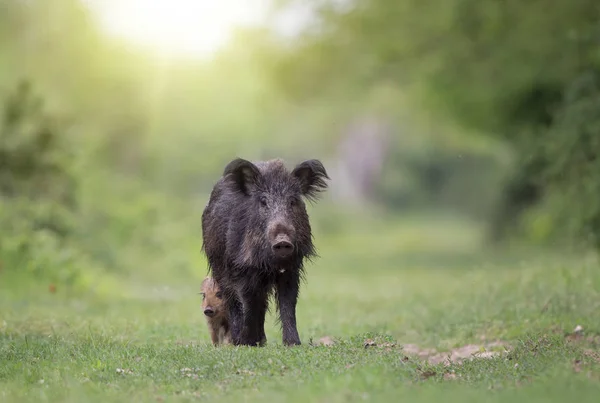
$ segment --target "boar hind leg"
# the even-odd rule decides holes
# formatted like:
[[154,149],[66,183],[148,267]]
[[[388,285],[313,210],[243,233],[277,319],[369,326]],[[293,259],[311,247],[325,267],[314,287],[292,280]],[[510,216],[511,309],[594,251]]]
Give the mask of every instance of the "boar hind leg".
[[299,290],[300,276],[293,273],[284,273],[279,278],[277,284],[277,298],[280,320],[282,328],[282,340],[284,345],[301,345],[296,323],[296,307]]

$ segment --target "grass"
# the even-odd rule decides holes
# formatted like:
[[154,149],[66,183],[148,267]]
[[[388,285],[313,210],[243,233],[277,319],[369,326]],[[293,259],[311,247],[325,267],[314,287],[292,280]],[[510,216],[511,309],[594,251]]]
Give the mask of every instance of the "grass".
[[[34,402],[228,401],[344,402],[351,401],[495,401],[561,402],[569,399],[596,402],[600,391],[600,267],[595,260],[547,254],[522,258],[480,252],[477,240],[478,229],[446,221],[443,228],[430,223],[406,220],[399,222],[363,222],[337,229],[332,223],[316,225],[321,258],[310,265],[297,310],[302,347],[284,348],[272,313],[267,320],[267,348],[213,348],[199,306],[198,285],[204,273],[204,261],[194,261],[195,277],[165,279],[159,285],[115,278],[97,279],[113,286],[83,295],[71,293],[58,286],[55,294],[48,291],[48,284],[38,283],[16,286],[19,279],[3,271],[0,275],[0,402]],[[444,352],[469,344],[482,344],[497,340],[507,343],[507,351],[490,358],[478,358],[448,365],[429,363],[402,350],[408,344]],[[578,324],[584,329],[580,340],[569,335]],[[336,342],[331,346],[320,345],[319,340],[326,335]],[[368,338],[376,345],[364,347]]]

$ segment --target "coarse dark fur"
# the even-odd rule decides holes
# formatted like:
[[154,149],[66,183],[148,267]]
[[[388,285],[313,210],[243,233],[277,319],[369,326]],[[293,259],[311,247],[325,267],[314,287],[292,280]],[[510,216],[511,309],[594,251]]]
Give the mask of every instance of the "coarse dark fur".
[[208,275],[203,281],[201,285],[202,291],[202,308],[203,312],[206,317],[208,327],[210,332],[212,343],[216,346],[220,344],[231,344],[231,336],[228,313],[224,302],[220,288],[216,281]]
[[296,323],[296,307],[304,261],[316,256],[309,219],[303,198],[315,200],[320,192],[328,188],[325,180],[329,178],[321,162],[313,159],[300,163],[290,173],[281,159],[252,163],[238,157],[225,167],[223,175],[215,185],[202,216],[203,244],[202,248],[207,255],[210,271],[221,288],[229,314],[233,344],[254,346],[266,344],[264,328],[269,296],[274,293],[279,312],[279,318],[282,328],[282,338],[285,345],[301,345]]

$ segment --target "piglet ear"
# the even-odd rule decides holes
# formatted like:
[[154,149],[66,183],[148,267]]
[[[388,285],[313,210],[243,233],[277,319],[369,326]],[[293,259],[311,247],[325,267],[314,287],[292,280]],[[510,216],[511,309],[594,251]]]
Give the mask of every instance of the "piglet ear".
[[257,167],[252,162],[240,158],[231,161],[224,169],[223,176],[227,179],[232,180],[240,191],[245,194],[249,194],[250,188],[251,186],[255,185],[258,179],[261,174]]
[[327,184],[324,179],[330,179],[324,167],[320,161],[315,159],[307,160],[297,165],[292,172],[292,175],[299,180],[301,187],[301,193],[309,199],[313,200],[317,198],[319,193],[327,189]]

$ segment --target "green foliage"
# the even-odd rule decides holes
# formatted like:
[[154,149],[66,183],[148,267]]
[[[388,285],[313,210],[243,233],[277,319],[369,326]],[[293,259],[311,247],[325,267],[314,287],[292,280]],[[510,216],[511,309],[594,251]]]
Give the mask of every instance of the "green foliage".
[[43,101],[33,93],[29,83],[24,81],[18,84],[15,90],[5,99],[0,130],[0,193],[3,197],[24,196],[33,200],[40,199],[49,200],[67,206],[73,206],[75,189],[69,165],[72,159],[66,147],[64,135],[59,134],[61,129],[54,117],[48,115],[44,108]]
[[[514,127],[514,113],[525,114],[525,110],[514,110],[516,101],[539,87],[548,88],[542,92],[561,91],[589,58],[596,57],[594,37],[597,10],[594,1],[578,0],[567,3],[558,1],[500,2],[493,0],[478,1],[472,0],[429,1],[357,0],[353,6],[342,8],[327,8],[321,17],[321,29],[308,31],[301,39],[290,59],[282,59],[280,66],[289,66],[279,78],[282,84],[311,80],[312,85],[327,89],[345,80],[371,85],[383,80],[392,81],[401,87],[418,90],[415,95],[438,107],[436,111],[477,129],[513,138],[521,135],[507,130]],[[545,105],[539,103],[528,112],[535,116]],[[321,74],[320,68],[329,69],[333,74]],[[309,90],[307,94],[319,94]],[[319,52],[320,47],[328,50]]]
[[568,89],[562,107],[556,115],[555,122],[545,139],[543,147],[551,163],[545,178],[556,191],[562,195],[558,204],[556,213],[563,220],[568,222],[568,228],[576,235],[590,238],[591,242],[600,250],[600,201],[598,197],[600,189],[600,89],[599,76],[596,71],[590,71],[579,76]]
[[78,271],[77,264],[82,262],[72,256],[75,252],[69,245],[69,237],[73,235],[77,198],[77,182],[72,169],[72,156],[65,142],[64,130],[54,117],[48,114],[42,100],[36,95],[28,82],[22,81],[5,99],[0,130],[0,225],[2,232],[0,239],[0,256],[6,268],[21,271],[35,277],[48,277],[58,279],[68,284],[73,283]]

